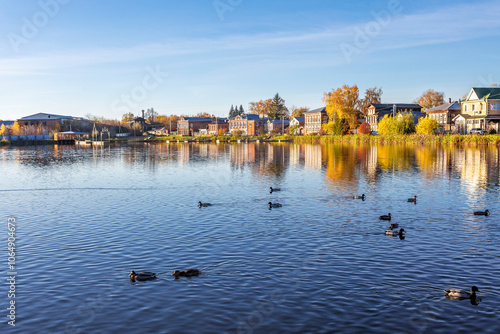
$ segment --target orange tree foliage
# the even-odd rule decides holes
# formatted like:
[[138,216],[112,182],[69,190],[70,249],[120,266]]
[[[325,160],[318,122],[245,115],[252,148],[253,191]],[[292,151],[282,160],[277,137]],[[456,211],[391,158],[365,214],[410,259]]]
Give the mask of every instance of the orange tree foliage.
[[330,120],[331,121],[335,122],[342,119],[346,120],[350,128],[354,129],[358,127],[358,103],[359,91],[357,85],[350,86],[344,85],[341,87],[328,93],[324,93],[323,101],[326,105],[326,110]]
[[436,90],[429,89],[428,90],[424,92],[421,96],[414,101],[414,103],[416,103],[423,107],[425,109],[429,109],[444,103],[444,93],[435,91]]
[[370,134],[371,132],[371,127],[368,123],[364,122],[359,126],[358,133],[361,134]]
[[291,118],[296,117],[303,117],[305,112],[309,111],[309,108],[307,107],[303,107],[295,108],[297,107],[292,107],[292,111]]
[[253,114],[257,114],[264,117],[268,116],[272,103],[272,99],[269,99],[265,100],[261,100],[257,102],[250,102],[249,105],[249,113]]

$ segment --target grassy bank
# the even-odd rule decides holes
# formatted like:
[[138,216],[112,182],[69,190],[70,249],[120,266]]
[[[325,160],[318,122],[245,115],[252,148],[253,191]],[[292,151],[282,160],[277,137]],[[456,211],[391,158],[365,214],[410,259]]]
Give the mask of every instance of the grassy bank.
[[470,144],[481,145],[500,145],[500,135],[459,135],[455,134],[439,135],[408,134],[410,135],[325,135],[315,135],[293,136],[294,142],[302,143],[303,142],[350,142],[373,143],[393,143],[438,144],[445,144],[466,145]]

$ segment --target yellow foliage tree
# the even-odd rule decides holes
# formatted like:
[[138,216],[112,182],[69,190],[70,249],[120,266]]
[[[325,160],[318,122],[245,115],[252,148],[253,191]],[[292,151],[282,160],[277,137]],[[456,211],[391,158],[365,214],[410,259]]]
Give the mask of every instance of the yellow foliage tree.
[[431,134],[437,129],[439,125],[437,121],[438,120],[433,119],[428,116],[424,118],[421,118],[415,128],[417,133],[420,134]]
[[323,101],[326,105],[326,110],[329,118],[335,122],[341,119],[345,119],[348,123],[350,128],[354,129],[358,127],[358,105],[359,91],[357,85],[350,86],[344,85],[340,88],[338,88],[329,93],[324,93]]
[[0,136],[7,135],[7,129],[5,125],[6,124],[2,124],[0,128]]
[[11,130],[12,135],[21,135],[22,133],[22,128],[17,121],[12,125]]

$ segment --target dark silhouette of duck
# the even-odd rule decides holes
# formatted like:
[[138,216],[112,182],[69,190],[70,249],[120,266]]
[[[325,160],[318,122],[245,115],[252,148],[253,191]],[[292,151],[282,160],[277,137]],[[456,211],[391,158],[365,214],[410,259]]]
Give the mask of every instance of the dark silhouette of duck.
[[273,208],[277,208],[282,207],[282,204],[278,203],[274,203],[270,202],[267,204],[269,205],[269,209]]
[[407,202],[414,203],[416,204],[417,202],[417,197],[415,194],[414,198],[411,198],[407,199]]
[[353,199],[360,199],[364,201],[365,199],[365,194],[362,194],[360,197],[359,195],[353,196]]
[[393,230],[386,230],[385,233],[386,235],[393,236],[404,236],[404,234],[402,233],[406,232],[402,227],[399,231]]
[[281,191],[281,189],[280,188],[276,188],[270,187],[270,193]]
[[197,269],[187,269],[183,271],[176,270],[172,275],[173,277],[174,275],[177,280],[180,277],[188,277],[197,276],[201,274],[201,271]]
[[156,273],[150,272],[142,272],[136,273],[135,271],[131,271],[129,274],[129,279],[130,277],[131,281],[144,281],[151,280],[156,278]]
[[202,203],[200,200],[198,204],[198,205],[200,208],[203,207],[208,207],[213,205],[210,203]]
[[388,228],[391,230],[395,229],[393,228],[398,228],[399,226],[399,224],[397,223],[394,223],[390,224]]
[[489,215],[489,211],[488,209],[484,211],[474,211],[474,215],[482,215],[487,216]]
[[391,213],[388,213],[388,215],[382,215],[378,218],[381,220],[386,220],[390,221],[392,216],[391,217]]

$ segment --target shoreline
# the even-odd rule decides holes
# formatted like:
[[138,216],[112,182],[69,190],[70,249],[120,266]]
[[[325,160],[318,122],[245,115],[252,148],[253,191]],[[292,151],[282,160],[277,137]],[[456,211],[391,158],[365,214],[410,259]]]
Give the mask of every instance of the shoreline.
[[[459,146],[464,145],[477,145],[500,146],[500,135],[496,134],[484,135],[463,135],[453,134],[441,135],[437,134],[427,135],[419,134],[397,135],[367,135],[350,134],[346,135],[291,135],[268,137],[270,136],[251,136],[247,137],[223,136],[184,137],[180,136],[150,138],[146,137],[136,137],[132,140],[114,139],[105,142],[111,143],[136,143],[140,142],[156,144],[183,143],[248,143],[252,142],[261,143],[283,143],[287,142],[302,143],[342,142],[347,143],[388,144],[408,143],[417,144],[436,144],[455,145]],[[46,140],[18,140],[14,141],[0,140],[0,146],[25,146],[48,145],[57,145],[56,141],[50,139]]]

